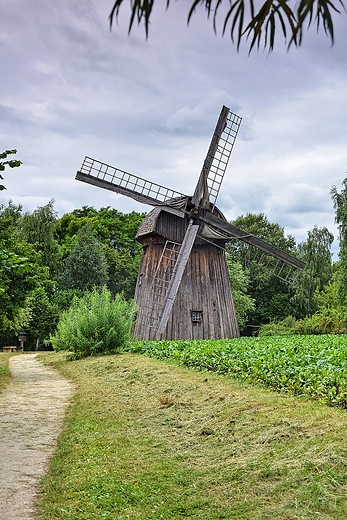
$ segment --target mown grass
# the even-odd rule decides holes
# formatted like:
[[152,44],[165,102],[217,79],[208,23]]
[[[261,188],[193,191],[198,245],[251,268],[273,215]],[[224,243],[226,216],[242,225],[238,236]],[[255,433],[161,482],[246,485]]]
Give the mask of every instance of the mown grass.
[[62,354],[46,353],[40,355],[41,360],[55,367],[75,383],[76,393],[67,414],[63,431],[46,477],[38,504],[37,520],[65,519],[72,520],[113,519],[197,519],[288,520],[347,519],[347,416],[344,410],[330,408],[321,404],[255,387],[213,374],[201,373],[138,355],[126,354],[91,358],[67,363]]
[[10,380],[10,376],[9,363],[10,354],[6,353],[0,352],[0,392],[2,391],[4,387],[8,384]]

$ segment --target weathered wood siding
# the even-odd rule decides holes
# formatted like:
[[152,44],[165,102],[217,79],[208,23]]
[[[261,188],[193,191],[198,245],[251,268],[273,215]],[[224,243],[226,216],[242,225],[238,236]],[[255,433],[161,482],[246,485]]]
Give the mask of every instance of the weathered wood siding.
[[[194,245],[184,273],[168,324],[164,333],[157,336],[154,329],[145,324],[148,311],[146,304],[152,280],[156,270],[166,238],[156,234],[139,238],[143,246],[143,254],[135,294],[135,300],[139,307],[138,316],[135,329],[135,336],[141,339],[165,339],[169,340],[182,339],[214,339],[239,337],[239,332],[232,295],[224,250],[207,243],[198,243]],[[166,225],[173,231],[169,234],[171,241],[175,238],[181,238],[183,225],[182,219],[170,216]],[[191,311],[203,311],[202,323],[192,322]]]

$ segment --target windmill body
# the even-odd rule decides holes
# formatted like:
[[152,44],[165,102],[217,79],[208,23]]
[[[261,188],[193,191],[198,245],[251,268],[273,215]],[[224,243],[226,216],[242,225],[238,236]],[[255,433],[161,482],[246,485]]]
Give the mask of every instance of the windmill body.
[[135,300],[138,305],[138,314],[135,327],[135,336],[141,339],[213,339],[238,337],[239,333],[226,262],[225,245],[228,240],[241,240],[254,246],[264,255],[275,259],[276,267],[281,274],[284,266],[301,270],[305,265],[295,257],[256,237],[228,223],[215,204],[242,119],[223,105],[193,196],[188,196],[90,158],[86,157],[75,179],[128,196],[138,201],[154,206],[153,210],[146,216],[137,233],[137,240],[143,245],[142,256],[135,294]]
[[225,240],[217,240],[212,243],[197,237],[189,255],[167,324],[162,333],[157,332],[158,322],[167,287],[172,276],[172,270],[181,244],[186,233],[188,224],[187,220],[167,212],[160,208],[156,208],[147,215],[137,233],[137,239],[142,245],[142,255],[135,293],[135,300],[138,306],[138,313],[135,328],[135,336],[141,339],[165,339],[169,340],[188,339],[213,339],[238,337],[239,333],[226,261],[225,250]]

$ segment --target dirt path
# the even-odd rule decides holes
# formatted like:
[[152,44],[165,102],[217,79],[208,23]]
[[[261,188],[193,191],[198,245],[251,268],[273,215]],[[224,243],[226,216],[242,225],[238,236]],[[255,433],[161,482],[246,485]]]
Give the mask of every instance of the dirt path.
[[11,357],[10,364],[12,378],[11,382],[0,396],[0,520],[34,520],[34,500],[37,492],[40,479],[44,473],[49,459],[54,449],[61,426],[65,410],[72,392],[72,385],[52,369],[45,366],[38,362],[35,354],[25,354]]

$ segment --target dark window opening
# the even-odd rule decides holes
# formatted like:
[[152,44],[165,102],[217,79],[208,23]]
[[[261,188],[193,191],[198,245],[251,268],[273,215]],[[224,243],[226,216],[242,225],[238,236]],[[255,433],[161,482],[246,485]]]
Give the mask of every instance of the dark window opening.
[[203,320],[203,312],[199,310],[195,310],[191,311],[191,318],[193,323],[201,323]]

